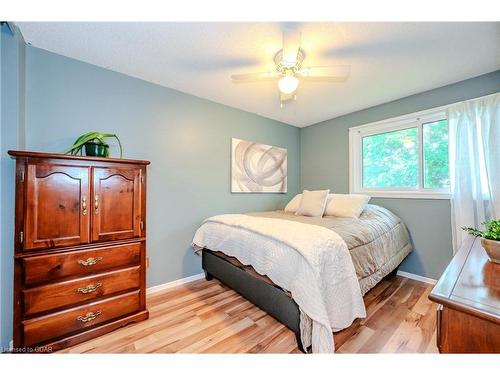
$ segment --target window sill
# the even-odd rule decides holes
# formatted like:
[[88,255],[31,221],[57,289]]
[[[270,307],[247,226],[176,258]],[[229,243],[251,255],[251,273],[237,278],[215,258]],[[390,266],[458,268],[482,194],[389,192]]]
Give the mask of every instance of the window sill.
[[361,190],[350,191],[353,194],[363,194],[368,195],[374,198],[393,198],[416,199],[429,199],[448,200],[451,198],[451,194],[448,192],[439,192],[409,191],[390,191],[370,190],[366,190]]

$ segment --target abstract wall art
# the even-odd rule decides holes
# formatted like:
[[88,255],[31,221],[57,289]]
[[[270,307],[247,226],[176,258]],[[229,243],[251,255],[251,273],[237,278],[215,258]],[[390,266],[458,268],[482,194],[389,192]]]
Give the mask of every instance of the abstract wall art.
[[287,193],[287,149],[277,147],[234,138],[232,138],[232,172],[231,191],[235,193],[245,192],[254,193]]

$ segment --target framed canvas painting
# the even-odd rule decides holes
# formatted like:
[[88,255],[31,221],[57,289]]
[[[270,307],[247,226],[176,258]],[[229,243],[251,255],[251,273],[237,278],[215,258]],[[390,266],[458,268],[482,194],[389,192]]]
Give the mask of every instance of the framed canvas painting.
[[234,193],[287,193],[287,149],[234,138],[232,138],[232,162],[231,191]]

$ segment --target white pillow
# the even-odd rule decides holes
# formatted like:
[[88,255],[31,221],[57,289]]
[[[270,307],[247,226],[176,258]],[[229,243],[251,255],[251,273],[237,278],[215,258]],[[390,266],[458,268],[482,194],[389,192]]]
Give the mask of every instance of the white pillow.
[[295,213],[298,209],[299,208],[302,197],[302,194],[298,194],[293,198],[292,198],[285,208],[284,211],[287,212]]
[[366,195],[352,194],[330,194],[324,214],[330,216],[348,217],[353,218],[358,218],[361,214],[365,208],[369,201],[371,197]]
[[322,217],[324,213],[329,192],[329,190],[324,190],[312,191],[304,190],[302,194],[302,198],[300,202],[300,206],[294,215],[310,216],[315,217]]

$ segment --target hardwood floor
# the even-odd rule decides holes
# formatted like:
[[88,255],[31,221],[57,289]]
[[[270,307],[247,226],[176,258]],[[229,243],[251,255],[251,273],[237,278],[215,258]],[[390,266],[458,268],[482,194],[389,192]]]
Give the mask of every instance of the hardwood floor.
[[[300,353],[297,349],[294,334],[277,321],[233,291],[217,281],[200,280],[148,296],[149,320],[135,324],[59,352],[76,353]],[[390,276],[382,281],[364,297],[367,313],[367,319],[355,321],[351,327],[335,334],[337,353],[437,353],[435,331],[435,305],[426,298],[434,286],[398,276]]]

